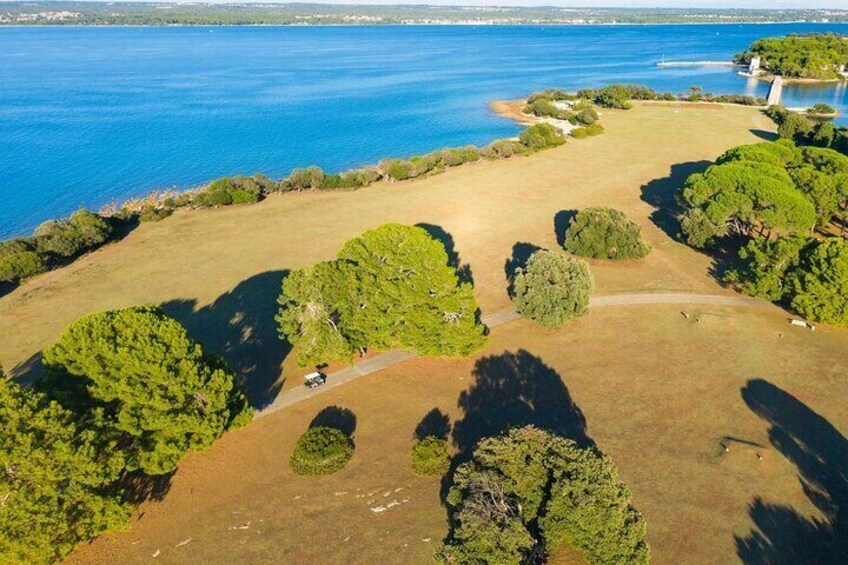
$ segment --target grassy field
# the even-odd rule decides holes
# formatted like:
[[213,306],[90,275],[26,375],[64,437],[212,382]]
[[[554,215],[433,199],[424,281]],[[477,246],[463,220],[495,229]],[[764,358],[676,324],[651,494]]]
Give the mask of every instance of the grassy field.
[[[491,346],[477,358],[459,361],[416,359],[330,391],[227,435],[209,452],[191,454],[169,484],[163,500],[147,502],[127,533],[110,534],[79,550],[71,562],[102,563],[178,562],[426,563],[447,529],[437,480],[415,477],[408,467],[408,452],[416,423],[434,407],[443,410],[456,422],[455,447],[467,451],[477,438],[515,424],[534,423],[590,438],[614,458],[646,518],[655,563],[767,562],[768,552],[813,547],[821,533],[802,519],[817,512],[799,478],[838,503],[846,490],[836,477],[845,477],[846,381],[848,333],[821,327],[816,333],[790,328],[780,309],[702,309],[686,320],[675,307],[642,306],[600,309],[561,330],[546,330],[520,320],[493,330]],[[751,108],[649,104],[602,116],[608,134],[528,157],[469,165],[432,178],[347,192],[277,196],[255,206],[184,213],[148,226],[64,269],[43,276],[0,299],[0,356],[12,374],[25,379],[39,371],[37,351],[53,341],[64,326],[86,312],[144,302],[162,304],[212,349],[226,356],[243,376],[257,406],[271,400],[278,389],[299,386],[302,373],[277,337],[273,318],[279,285],[285,271],[332,257],[343,241],[386,221],[429,225],[472,271],[481,308],[487,313],[508,306],[504,262],[534,246],[555,247],[556,227],[570,211],[595,204],[620,208],[641,225],[654,253],[640,263],[591,263],[599,293],[664,291],[723,292],[711,275],[711,259],[673,240],[672,189],[729,147],[766,137],[769,122]],[[293,477],[286,461],[296,438],[321,409],[334,404],[355,412],[357,453],[345,471],[324,480]],[[565,552],[554,557],[557,563],[578,563],[580,558]],[[760,537],[748,535],[755,525],[763,528]]]

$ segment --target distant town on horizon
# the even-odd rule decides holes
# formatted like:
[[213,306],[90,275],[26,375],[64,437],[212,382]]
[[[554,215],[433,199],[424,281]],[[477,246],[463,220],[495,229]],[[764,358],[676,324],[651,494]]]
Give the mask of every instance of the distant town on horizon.
[[848,22],[848,10],[832,9],[715,9],[693,8],[596,8],[403,5],[351,5],[295,3],[286,4],[252,3],[90,2],[41,1],[37,2],[0,2],[0,25],[144,25],[157,26],[180,25],[520,25],[524,24],[559,25],[692,23],[729,23],[806,22],[839,23]]

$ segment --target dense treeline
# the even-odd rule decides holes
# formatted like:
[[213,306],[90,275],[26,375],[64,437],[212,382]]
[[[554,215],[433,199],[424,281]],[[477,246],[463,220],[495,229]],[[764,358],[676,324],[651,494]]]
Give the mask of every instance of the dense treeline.
[[60,560],[78,545],[106,531],[127,525],[135,494],[129,487],[173,472],[188,450],[208,448],[224,431],[248,423],[252,412],[225,362],[204,352],[201,345],[189,338],[183,327],[156,307],[145,306],[91,314],[71,325],[43,355],[47,377],[28,389],[0,375],[0,562],[50,563]]
[[[139,222],[158,221],[171,215],[175,209],[185,207],[214,207],[254,203],[274,192],[317,190],[357,189],[381,180],[402,181],[442,172],[446,169],[481,160],[498,160],[531,153],[566,143],[565,135],[549,124],[537,124],[522,131],[517,140],[501,139],[481,148],[471,145],[463,147],[442,149],[407,159],[385,159],[375,166],[334,174],[327,173],[315,166],[296,169],[286,178],[276,181],[260,174],[249,176],[239,175],[217,179],[199,190],[187,192],[134,208],[124,207],[113,214],[101,215],[84,210],[77,211],[68,220],[50,220],[38,227],[32,236],[17,238],[0,243],[0,285],[15,285],[27,278],[68,263],[78,257],[124,234]],[[581,135],[595,135],[595,129]]]
[[801,314],[813,320],[839,325],[848,325],[848,243],[844,238],[848,214],[848,157],[832,149],[810,146],[798,146],[790,139],[743,146],[729,150],[704,172],[690,176],[678,195],[686,210],[681,219],[683,234],[691,245],[702,248],[725,246],[737,249],[741,266],[727,271],[724,280],[746,293],[776,301],[784,301]]
[[835,33],[825,33],[823,34],[790,35],[780,38],[764,38],[753,42],[746,52],[737,55],[737,61],[746,64],[754,57],[761,57],[761,67],[769,72],[791,78],[826,80],[838,79],[842,77],[841,72],[848,63],[848,39]]
[[[549,89],[534,93],[529,97],[523,111],[528,114],[568,121],[575,125],[581,124],[590,130],[599,117],[592,104],[605,108],[622,109],[631,109],[633,100],[652,101],[679,101],[720,103],[750,106],[764,106],[767,100],[747,95],[728,94],[720,95],[705,93],[699,86],[694,86],[683,94],[662,93],[645,86],[630,84],[613,84],[597,89],[584,89],[572,94],[560,89]],[[583,137],[574,130],[570,133],[575,137]]]
[[443,244],[429,235],[423,228],[388,224],[367,232],[347,242],[340,251],[337,259],[319,263],[310,268],[294,271],[285,279],[279,301],[281,306],[278,317],[281,336],[298,349],[298,361],[301,366],[323,364],[334,360],[349,361],[355,353],[373,348],[382,350],[400,348],[431,356],[466,356],[480,349],[486,342],[485,327],[478,321],[478,310],[471,283],[460,282],[455,268],[451,267]]

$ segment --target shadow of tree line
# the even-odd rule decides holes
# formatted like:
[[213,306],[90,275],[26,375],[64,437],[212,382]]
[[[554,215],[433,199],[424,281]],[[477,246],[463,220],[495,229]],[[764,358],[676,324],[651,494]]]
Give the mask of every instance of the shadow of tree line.
[[197,309],[197,300],[172,300],[161,305],[164,311],[182,323],[193,338],[201,342],[208,352],[222,356],[233,369],[253,407],[260,409],[272,403],[281,390],[284,380],[280,380],[280,367],[291,349],[291,345],[280,339],[275,316],[278,309],[277,301],[283,281],[288,274],[289,270],[277,270],[262,273],[249,278],[239,284],[232,290],[219,296],[212,304]]
[[769,503],[757,497],[750,505],[748,512],[755,525],[746,537],[735,537],[738,556],[746,564],[806,564],[833,564],[848,563],[848,440],[829,422],[791,394],[762,379],[748,381],[741,393],[743,399],[753,412],[770,424],[769,437],[772,446],[797,467],[799,480],[805,494],[824,518],[802,516],[790,506]]

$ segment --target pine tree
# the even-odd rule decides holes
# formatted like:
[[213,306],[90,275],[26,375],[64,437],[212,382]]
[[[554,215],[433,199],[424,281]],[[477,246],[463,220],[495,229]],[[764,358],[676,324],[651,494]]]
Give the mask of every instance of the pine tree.
[[74,415],[43,395],[6,380],[0,370],[0,563],[51,563],[61,559],[80,543],[126,523],[130,509],[110,487],[123,468],[123,457],[114,442],[79,424]]
[[143,306],[90,314],[65,329],[58,342],[44,352],[45,365],[57,390],[75,389],[88,397],[75,399],[78,406],[100,408],[104,411],[104,433],[112,429],[120,435],[125,450],[127,470],[140,470],[153,475],[172,471],[188,449],[206,449],[228,428],[249,421],[250,413],[246,400],[234,381],[233,374],[220,359],[206,355],[200,344],[190,339],[184,327],[157,307]]

